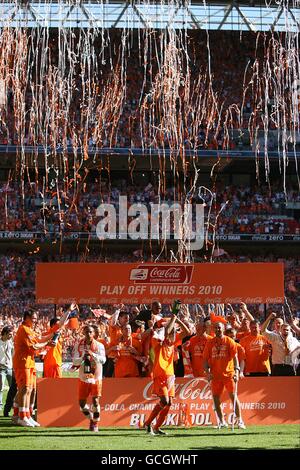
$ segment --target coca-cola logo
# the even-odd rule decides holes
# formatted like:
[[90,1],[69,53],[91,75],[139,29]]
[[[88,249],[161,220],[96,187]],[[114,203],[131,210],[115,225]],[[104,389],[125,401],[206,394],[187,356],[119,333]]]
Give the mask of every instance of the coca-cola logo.
[[270,298],[272,297],[267,297],[266,299],[266,303],[275,303],[280,304],[284,303],[284,297],[276,297]]
[[176,266],[172,265],[159,265],[155,266],[151,265],[141,265],[131,271],[130,278],[137,284],[149,284],[147,283],[156,284],[190,284],[194,267],[187,265]]
[[166,278],[177,279],[180,277],[180,268],[171,268],[167,269],[155,268],[150,271],[150,277]]
[[254,297],[252,298],[248,297],[245,299],[245,303],[248,304],[248,303],[255,304],[259,304],[263,303],[263,298],[261,297]]
[[[193,400],[211,400],[212,398],[211,389],[206,379],[199,377],[201,378],[194,378],[184,383],[179,383],[175,384],[175,394],[177,399],[186,400],[186,399]],[[149,382],[145,387],[143,391],[143,398],[148,401],[157,399],[152,394],[152,386],[153,382]]]

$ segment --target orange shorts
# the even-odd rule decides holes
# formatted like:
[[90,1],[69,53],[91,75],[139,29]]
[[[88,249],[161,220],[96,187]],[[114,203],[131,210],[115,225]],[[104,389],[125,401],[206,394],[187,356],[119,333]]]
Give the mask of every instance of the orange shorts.
[[14,369],[15,377],[18,389],[19,389],[25,386],[27,387],[36,388],[36,369],[34,368],[25,369],[17,368],[18,369]]
[[171,375],[173,376],[163,376],[157,377],[153,379],[152,393],[157,396],[159,397],[163,396],[168,397],[174,397],[175,395],[175,376]]
[[235,383],[232,377],[225,377],[223,379],[217,380],[212,379],[211,383],[211,387],[212,393],[215,396],[221,396],[225,386],[226,390],[230,393],[234,393]]
[[89,396],[93,397],[97,397],[97,396],[101,397],[102,391],[102,381],[99,381],[94,384],[87,383],[80,380],[79,379],[78,386],[78,396],[79,400],[86,400]]
[[61,367],[57,365],[47,366],[44,365],[44,370],[43,377],[46,378],[62,378],[62,374]]

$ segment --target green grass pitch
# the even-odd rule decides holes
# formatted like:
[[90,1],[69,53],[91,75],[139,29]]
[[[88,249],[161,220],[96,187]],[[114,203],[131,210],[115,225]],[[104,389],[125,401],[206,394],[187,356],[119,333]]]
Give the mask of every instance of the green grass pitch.
[[218,430],[211,427],[179,428],[167,428],[168,436],[149,436],[144,430],[124,428],[100,428],[98,433],[94,433],[82,428],[24,428],[11,425],[10,418],[0,417],[0,449],[7,450],[107,450],[200,450],[226,449],[230,450],[245,449],[295,449],[300,447],[299,425],[250,426],[245,430],[236,430],[226,429]]

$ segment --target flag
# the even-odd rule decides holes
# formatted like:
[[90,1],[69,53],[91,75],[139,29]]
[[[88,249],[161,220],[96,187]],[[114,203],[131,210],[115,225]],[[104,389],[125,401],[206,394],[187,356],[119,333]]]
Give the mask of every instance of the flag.
[[75,330],[79,329],[79,322],[77,317],[73,317],[69,319],[66,325],[68,329]]
[[107,310],[99,308],[97,309],[91,309],[91,310],[95,316],[96,317],[98,318],[102,316],[102,317],[109,318],[110,318],[110,315],[105,311]]
[[224,255],[228,256],[228,253],[223,249],[219,248],[215,248],[213,251],[213,252],[212,256],[215,257],[219,257]]

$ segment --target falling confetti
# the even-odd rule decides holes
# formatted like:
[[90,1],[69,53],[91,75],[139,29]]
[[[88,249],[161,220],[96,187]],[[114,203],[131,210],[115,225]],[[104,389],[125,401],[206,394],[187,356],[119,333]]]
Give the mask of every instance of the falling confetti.
[[[51,220],[58,223],[61,244],[64,231],[71,228],[70,217],[79,218],[78,200],[86,188],[86,180],[90,168],[106,169],[109,175],[111,170],[110,155],[119,147],[128,148],[128,168],[133,181],[137,158],[152,158],[158,154],[159,173],[156,191],[159,202],[163,202],[167,191],[167,172],[171,170],[174,189],[174,202],[184,203],[205,201],[206,223],[205,249],[212,262],[220,212],[216,209],[215,177],[219,161],[217,156],[211,174],[212,188],[204,188],[199,184],[198,151],[207,149],[231,151],[233,143],[233,135],[238,133],[241,139],[247,138],[256,158],[257,178],[270,182],[269,146],[278,151],[278,164],[282,177],[282,186],[286,193],[286,170],[291,160],[295,161],[299,186],[296,152],[297,137],[299,133],[299,91],[300,85],[299,32],[290,26],[289,8],[298,5],[297,1],[277,1],[286,22],[286,33],[262,32],[240,35],[239,41],[246,46],[250,56],[245,64],[237,64],[241,87],[234,90],[230,83],[232,70],[225,70],[222,77],[216,65],[216,38],[209,31],[177,30],[171,20],[182,3],[178,0],[172,0],[170,4],[170,20],[166,29],[156,30],[149,26],[134,30],[125,28],[120,32],[99,27],[87,29],[70,28],[61,24],[57,30],[40,24],[33,28],[7,21],[0,30],[0,126],[2,142],[15,144],[17,149],[16,174],[20,181],[24,207],[25,185],[30,179],[29,167],[34,169],[34,181],[30,182],[33,194],[42,196],[41,214],[44,234],[49,233]],[[182,221],[182,239],[171,256],[175,261],[188,262],[192,260],[186,239],[187,230]],[[166,252],[166,242],[162,239],[158,258]],[[265,174],[259,175],[260,159],[264,160]],[[108,150],[106,160],[98,158],[103,149]],[[6,191],[5,216],[8,221],[7,200],[11,195]],[[135,157],[133,151],[141,147],[143,156]],[[207,236],[212,234],[212,244]]]

